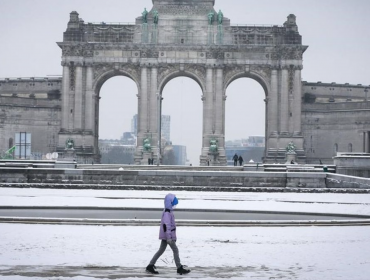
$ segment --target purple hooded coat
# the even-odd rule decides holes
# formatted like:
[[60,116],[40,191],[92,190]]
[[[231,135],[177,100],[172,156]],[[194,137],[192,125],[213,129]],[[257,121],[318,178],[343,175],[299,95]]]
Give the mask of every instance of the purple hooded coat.
[[170,193],[168,194],[167,194],[164,200],[164,204],[165,208],[162,214],[161,223],[159,234],[159,239],[164,240],[171,239],[175,241],[177,240],[176,233],[176,229],[175,218],[173,212],[173,208],[172,203],[175,197],[175,195]]

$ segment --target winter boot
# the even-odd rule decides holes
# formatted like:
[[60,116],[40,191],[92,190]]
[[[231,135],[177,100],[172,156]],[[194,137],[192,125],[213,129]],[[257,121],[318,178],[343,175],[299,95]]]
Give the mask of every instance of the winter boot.
[[159,274],[157,270],[156,272],[156,268],[155,265],[149,265],[146,267],[146,271],[153,274]]
[[184,265],[180,266],[177,270],[177,273],[180,274],[180,275],[189,273],[191,271],[188,269],[186,269],[186,266],[182,266]]

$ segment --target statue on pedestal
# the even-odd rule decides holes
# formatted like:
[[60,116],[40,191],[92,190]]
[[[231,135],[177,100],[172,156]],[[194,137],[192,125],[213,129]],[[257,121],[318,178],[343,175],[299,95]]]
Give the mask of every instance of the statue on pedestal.
[[159,11],[155,10],[152,12],[153,16],[153,20],[154,24],[158,24],[159,16],[158,12]]
[[218,151],[218,147],[217,142],[219,142],[215,139],[211,139],[210,142],[210,146],[209,151],[212,153],[217,153]]
[[217,15],[218,23],[220,26],[223,22],[223,14],[221,10],[220,9],[218,14]]
[[286,164],[297,164],[296,161],[296,147],[293,142],[289,142],[286,148]]
[[143,23],[147,23],[147,18],[148,12],[145,7],[144,10],[142,13],[142,21]]
[[66,140],[66,143],[65,148],[70,150],[73,149],[74,149],[74,140],[70,138]]
[[289,142],[286,148],[286,152],[291,154],[295,153],[293,154],[297,153],[294,151],[296,151],[296,147],[293,142]]
[[212,11],[211,10],[208,14],[208,21],[209,25],[212,25],[213,24],[214,16],[214,12]]
[[143,145],[145,153],[146,152],[150,152],[151,150],[151,146],[150,142],[151,142],[149,138],[145,138],[143,141]]

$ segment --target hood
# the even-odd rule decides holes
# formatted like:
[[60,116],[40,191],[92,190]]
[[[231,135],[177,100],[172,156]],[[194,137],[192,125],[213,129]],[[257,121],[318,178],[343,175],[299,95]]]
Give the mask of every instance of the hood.
[[172,203],[175,197],[175,195],[170,193],[168,194],[167,194],[164,200],[164,205],[165,209],[168,209],[173,210],[173,208]]

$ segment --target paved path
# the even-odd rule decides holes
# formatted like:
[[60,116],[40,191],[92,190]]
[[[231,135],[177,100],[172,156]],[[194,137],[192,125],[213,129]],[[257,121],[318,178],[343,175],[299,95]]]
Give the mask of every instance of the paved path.
[[[86,277],[100,279],[123,279],[127,278],[144,279],[181,279],[185,278],[196,279],[206,279],[225,278],[230,279],[234,278],[247,279],[295,279],[303,268],[298,266],[294,266],[284,270],[273,269],[263,265],[257,267],[253,266],[248,266],[242,263],[241,266],[233,267],[191,267],[192,272],[186,275],[178,275],[175,268],[156,266],[160,274],[156,275],[149,274],[145,272],[145,268],[109,266],[105,267],[97,266],[88,266],[84,267],[72,266],[0,266],[0,276],[12,276],[16,275],[20,277],[44,278],[47,279],[51,277]],[[313,269],[309,267],[304,269],[308,272]]]

